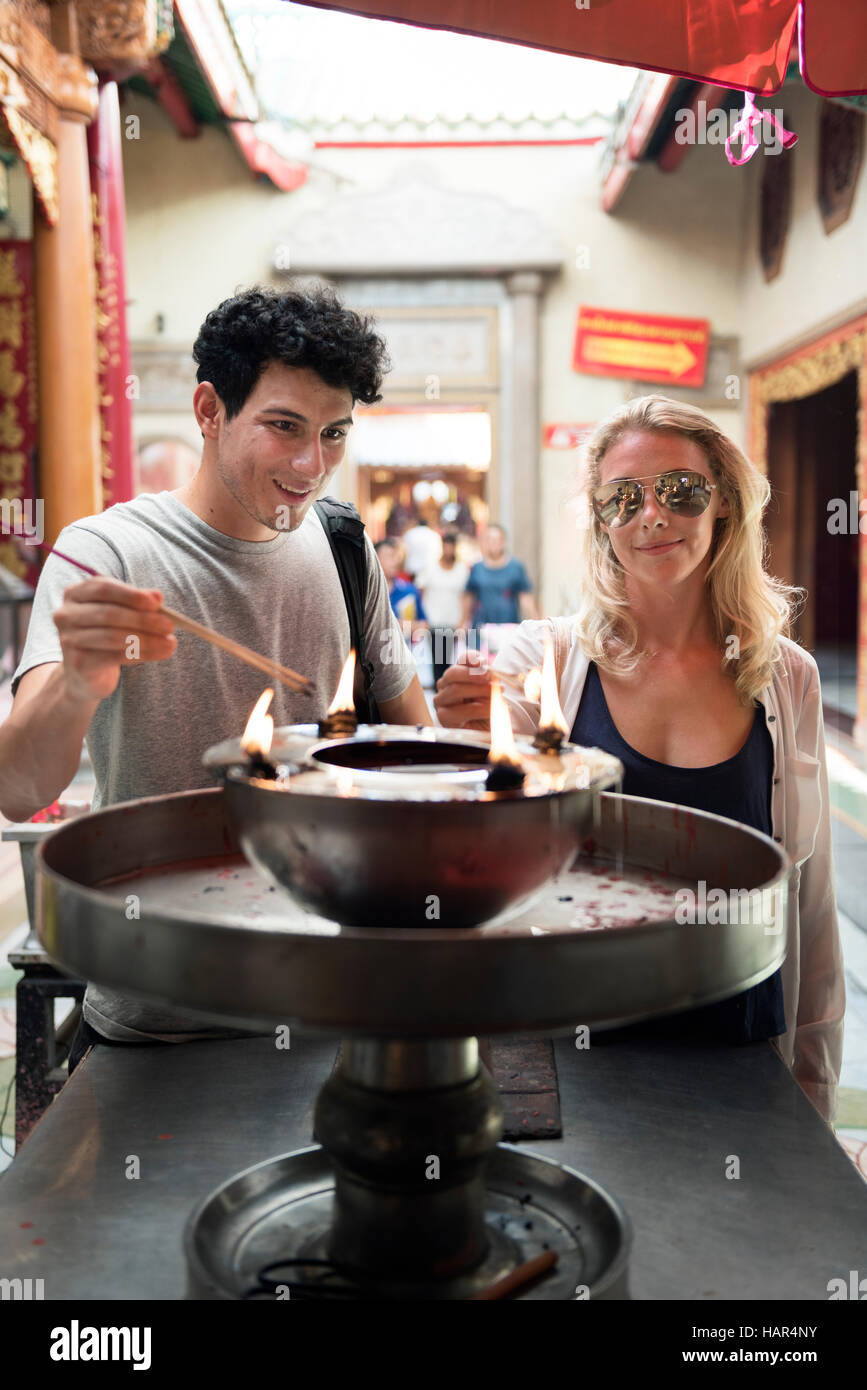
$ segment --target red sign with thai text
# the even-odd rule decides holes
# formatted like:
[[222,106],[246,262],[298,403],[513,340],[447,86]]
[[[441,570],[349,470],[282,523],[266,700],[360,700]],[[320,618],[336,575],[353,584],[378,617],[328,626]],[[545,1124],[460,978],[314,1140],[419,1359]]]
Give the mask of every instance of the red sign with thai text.
[[583,373],[666,383],[681,386],[703,386],[705,379],[710,327],[708,320],[649,315],[584,306],[579,309],[572,368]]

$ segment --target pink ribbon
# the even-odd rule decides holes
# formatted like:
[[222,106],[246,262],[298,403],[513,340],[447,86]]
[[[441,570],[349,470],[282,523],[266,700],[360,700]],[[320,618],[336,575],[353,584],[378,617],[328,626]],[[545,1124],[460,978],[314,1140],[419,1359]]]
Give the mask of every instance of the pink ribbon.
[[[756,107],[753,93],[744,92],[745,101],[744,110],[725,143],[725,155],[731,166],[740,166],[749,161],[758,149],[760,144],[757,129],[763,121],[769,121],[785,150],[797,142],[798,136],[786,130],[773,111]],[[741,156],[735,156],[732,152],[732,145],[741,140]]]

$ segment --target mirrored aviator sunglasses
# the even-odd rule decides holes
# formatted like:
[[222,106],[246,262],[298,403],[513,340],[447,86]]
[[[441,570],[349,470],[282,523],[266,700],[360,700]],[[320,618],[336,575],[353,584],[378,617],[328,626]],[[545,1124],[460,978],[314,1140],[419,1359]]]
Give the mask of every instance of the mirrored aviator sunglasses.
[[[702,514],[710,504],[712,493],[717,486],[700,473],[678,470],[651,476],[654,493],[659,503],[680,516],[693,518]],[[620,527],[632,520],[643,508],[645,491],[643,483],[649,479],[628,478],[612,480],[596,488],[592,494],[593,510],[600,521],[611,527]]]

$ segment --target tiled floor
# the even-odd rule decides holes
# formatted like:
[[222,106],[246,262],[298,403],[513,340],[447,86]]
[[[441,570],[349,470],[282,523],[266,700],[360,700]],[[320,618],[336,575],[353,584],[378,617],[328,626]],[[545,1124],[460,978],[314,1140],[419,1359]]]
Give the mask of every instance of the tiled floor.
[[867,1181],[867,934],[841,912],[840,922],[847,991],[843,1062],[841,1072],[836,1126],[838,1136]]

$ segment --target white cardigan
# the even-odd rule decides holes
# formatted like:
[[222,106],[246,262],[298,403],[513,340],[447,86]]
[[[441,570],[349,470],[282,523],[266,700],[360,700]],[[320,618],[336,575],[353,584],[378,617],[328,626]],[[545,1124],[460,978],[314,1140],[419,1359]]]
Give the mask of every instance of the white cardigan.
[[[781,970],[787,1032],[773,1042],[799,1084],[828,1123],[833,1121],[842,1054],[845,987],[833,878],[829,797],[819,673],[813,657],[794,642],[780,638],[782,658],[775,666],[772,684],[759,697],[773,745],[772,834],[783,845],[793,863],[787,927],[787,955]],[[524,622],[498,656],[494,668],[519,675],[542,665],[544,633],[552,628],[546,620]],[[573,728],[589,665],[573,633],[558,689],[567,727]],[[538,724],[538,707],[505,686],[514,732],[533,732]]]

